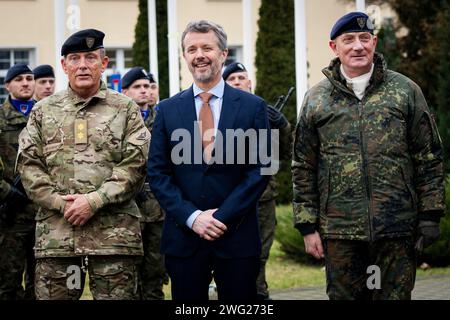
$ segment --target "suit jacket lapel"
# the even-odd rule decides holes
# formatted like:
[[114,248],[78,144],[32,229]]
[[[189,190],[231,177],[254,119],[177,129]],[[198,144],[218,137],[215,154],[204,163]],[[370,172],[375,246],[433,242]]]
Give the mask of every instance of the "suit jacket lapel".
[[[179,98],[179,102],[177,105],[178,113],[182,124],[179,128],[184,128],[188,130],[191,138],[191,153],[192,157],[191,160],[195,162],[196,160],[196,152],[199,152],[201,155],[202,145],[199,128],[197,122],[197,117],[193,92],[193,88],[192,86],[180,94]],[[195,150],[195,147],[201,148],[199,150]],[[197,138],[198,142],[194,140]]]
[[180,101],[177,105],[178,112],[183,123],[183,127],[189,130],[189,131],[193,137],[194,122],[198,120],[197,119],[194,99],[192,85],[190,88],[181,93],[179,97]]
[[220,130],[224,138],[225,138],[226,129],[233,129],[236,117],[239,110],[240,104],[240,96],[236,93],[235,89],[231,88],[229,85],[225,84],[224,94],[222,103],[222,107],[218,126],[218,130]]

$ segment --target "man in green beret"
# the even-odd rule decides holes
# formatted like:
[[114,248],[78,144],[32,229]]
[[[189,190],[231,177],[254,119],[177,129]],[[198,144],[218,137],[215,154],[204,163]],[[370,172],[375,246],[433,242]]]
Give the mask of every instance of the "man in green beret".
[[103,45],[104,33],[93,28],[76,32],[66,40],[61,49],[62,66],[69,79],[69,85],[67,89],[37,103],[19,140],[20,148],[18,159],[18,168],[22,175],[23,183],[30,198],[40,206],[36,219],[36,299],[79,299],[83,291],[85,272],[89,273],[90,289],[94,299],[136,299],[138,279],[137,265],[143,253],[139,221],[140,213],[134,199],[144,182],[150,135],[141,117],[139,107],[130,99],[108,88],[100,78],[109,63]]

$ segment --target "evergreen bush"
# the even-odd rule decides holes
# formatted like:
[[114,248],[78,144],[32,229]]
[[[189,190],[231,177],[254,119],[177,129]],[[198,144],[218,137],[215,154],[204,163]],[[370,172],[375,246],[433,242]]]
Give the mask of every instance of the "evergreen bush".
[[[268,104],[274,105],[280,95],[286,95],[290,87],[295,85],[295,42],[294,1],[276,0],[262,0],[259,12],[259,17],[258,24],[259,30],[256,45],[256,52],[255,63],[257,70],[256,76],[257,84],[255,93],[265,99]],[[276,176],[276,180],[278,184],[278,194],[277,202],[280,203],[290,204],[292,200],[292,182],[290,165],[290,161],[283,161],[279,172]],[[296,123],[296,96],[294,91],[288,104],[283,110],[283,112],[289,121],[293,130]]]
[[441,218],[440,227],[441,235],[439,240],[431,246],[429,248],[425,249],[423,255],[418,258],[418,263],[425,262],[433,266],[450,266],[450,201],[450,178],[448,178],[446,184],[446,207],[447,209],[444,217]]
[[[158,81],[160,97],[161,100],[169,97],[168,49],[168,40],[167,36],[168,32],[167,19],[167,0],[156,0],[156,9],[158,53],[158,69],[159,77]],[[139,0],[139,13],[137,23],[135,27],[135,40],[133,44],[133,62],[134,66],[141,66],[150,72],[149,59],[148,25],[148,19],[147,0]]]

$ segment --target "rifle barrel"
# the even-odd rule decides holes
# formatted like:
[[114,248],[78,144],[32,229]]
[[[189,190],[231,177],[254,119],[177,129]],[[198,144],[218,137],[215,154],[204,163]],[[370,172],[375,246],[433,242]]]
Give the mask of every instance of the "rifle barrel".
[[295,89],[295,87],[291,87],[288,91],[287,95],[283,97],[283,100],[278,109],[278,111],[280,111],[281,112],[285,106],[286,106],[289,99]]

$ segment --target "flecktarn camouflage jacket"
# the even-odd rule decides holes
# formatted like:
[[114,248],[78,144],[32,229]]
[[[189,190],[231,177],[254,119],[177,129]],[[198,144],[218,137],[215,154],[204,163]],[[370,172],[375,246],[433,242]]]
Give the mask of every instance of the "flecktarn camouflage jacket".
[[403,75],[387,69],[383,57],[375,53],[373,74],[364,97],[360,101],[346,85],[339,71],[340,63],[337,58],[322,72],[328,77],[307,92],[296,128],[292,168],[294,187],[293,207],[295,224],[311,223],[317,225],[322,238],[349,239],[369,241],[387,237],[409,236],[414,234],[417,224],[417,213],[443,213],[445,207],[444,196],[444,176],[442,143],[434,120],[419,86]]

